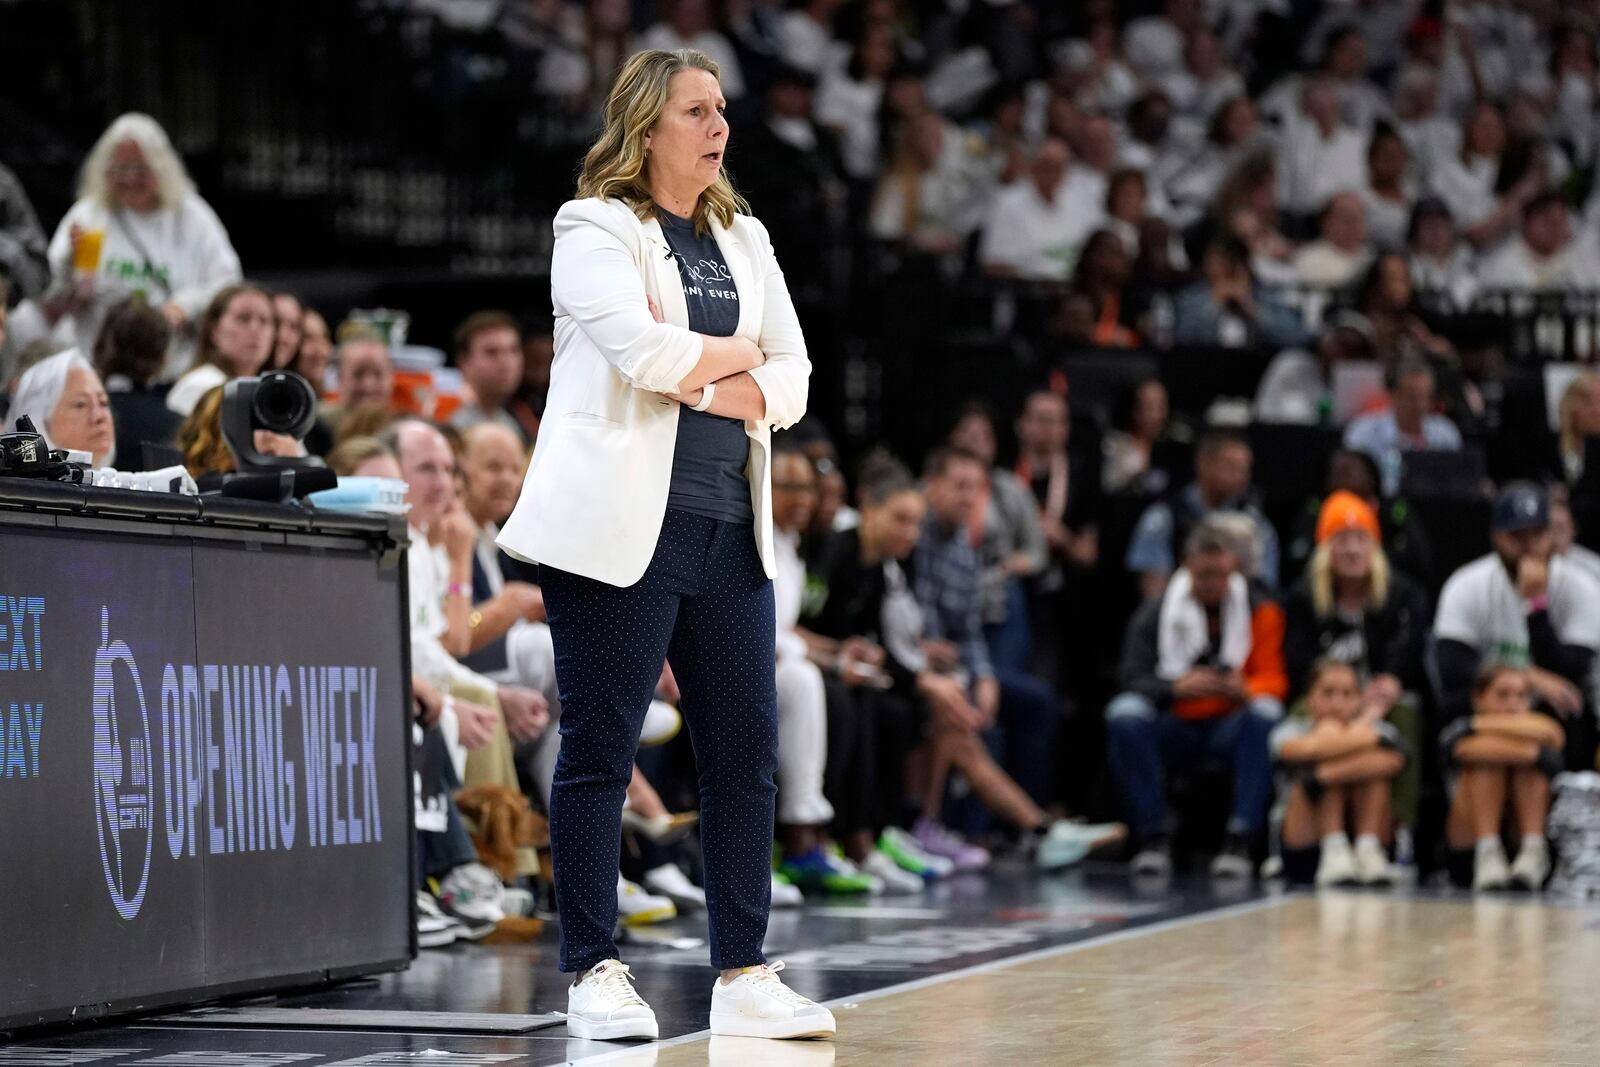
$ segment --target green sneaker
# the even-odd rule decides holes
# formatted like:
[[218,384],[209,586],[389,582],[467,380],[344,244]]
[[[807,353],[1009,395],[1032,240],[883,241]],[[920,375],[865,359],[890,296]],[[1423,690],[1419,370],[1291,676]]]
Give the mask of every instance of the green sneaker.
[[954,864],[948,859],[931,855],[924,851],[910,833],[897,827],[889,827],[883,831],[878,843],[878,849],[887,855],[902,869],[928,881],[947,876],[954,871]]
[[840,855],[832,855],[821,849],[813,849],[798,856],[786,857],[779,871],[804,891],[842,895],[868,893],[873,889],[875,880],[862,873]]

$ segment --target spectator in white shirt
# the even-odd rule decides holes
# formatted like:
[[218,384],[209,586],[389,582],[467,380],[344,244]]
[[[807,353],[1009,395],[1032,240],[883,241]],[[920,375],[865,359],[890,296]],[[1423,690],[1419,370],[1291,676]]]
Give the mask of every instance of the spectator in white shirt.
[[1347,447],[1366,453],[1378,463],[1385,497],[1397,495],[1401,488],[1402,452],[1418,450],[1457,451],[1464,445],[1459,430],[1447,417],[1435,411],[1436,388],[1434,372],[1428,364],[1419,359],[1400,362],[1389,374],[1391,409],[1362,416],[1352,421],[1345,431],[1344,442]]
[[1391,127],[1381,124],[1373,130],[1367,153],[1367,182],[1361,190],[1361,197],[1366,208],[1368,236],[1375,247],[1382,251],[1399,251],[1404,249],[1414,196],[1408,177],[1409,155],[1404,139]]
[[1186,225],[1196,221],[1211,208],[1225,185],[1245,160],[1262,150],[1264,136],[1253,101],[1242,94],[1221,105],[1210,121],[1205,145],[1194,156],[1182,160],[1163,181],[1166,198],[1173,204],[1175,224]]
[[1362,187],[1365,180],[1366,135],[1343,119],[1332,80],[1320,76],[1306,82],[1299,98],[1299,107],[1286,117],[1278,154],[1279,203],[1284,210],[1297,215],[1312,214],[1336,192]]
[[1460,154],[1438,162],[1429,173],[1433,192],[1445,203],[1466,240],[1478,249],[1493,247],[1516,223],[1522,208],[1543,186],[1542,166],[1536,165],[1502,193],[1498,189],[1507,146],[1506,122],[1499,109],[1490,102],[1477,104],[1464,127]]
[[1442,113],[1439,106],[1439,87],[1437,73],[1427,66],[1416,64],[1404,68],[1394,81],[1394,92],[1396,127],[1408,147],[1412,168],[1419,181],[1425,184],[1432,168],[1441,160],[1459,153],[1462,132],[1461,125]]
[[1298,280],[1305,285],[1323,288],[1341,288],[1349,284],[1368,264],[1372,254],[1367,242],[1366,208],[1362,199],[1357,192],[1343,192],[1332,197],[1322,211],[1319,223],[1320,235],[1318,239],[1302,247],[1294,258],[1293,264]]
[[1201,3],[1197,0],[1164,0],[1160,14],[1136,18],[1128,24],[1123,34],[1123,53],[1137,74],[1147,80],[1155,81],[1182,68],[1185,37],[1203,25]]
[[848,64],[843,69],[824,74],[815,103],[815,120],[839,136],[842,163],[849,176],[858,181],[868,181],[877,177],[880,165],[880,134],[879,117],[886,82],[898,59],[893,29],[889,26],[877,25],[866,28],[855,46]]
[[1456,309],[1463,310],[1469,307],[1478,287],[1474,257],[1465,242],[1461,241],[1449,209],[1441,199],[1429,197],[1419,201],[1413,211],[1407,233],[1407,248],[1413,285],[1417,291]]
[[1531,199],[1524,210],[1519,232],[1486,258],[1480,266],[1479,281],[1484,288],[1541,291],[1565,288],[1581,281],[1593,283],[1595,279],[1580,278],[1573,246],[1573,232],[1568,210],[1560,195],[1553,191],[1546,191]]
[[841,0],[804,0],[780,18],[777,27],[777,41],[782,60],[790,65],[818,77],[837,60],[837,45],[833,38],[833,20]]
[[720,70],[720,86],[724,96],[732,102],[745,94],[745,81],[737,53],[728,38],[712,26],[707,0],[668,0],[664,5],[664,18],[644,31],[639,40],[640,49],[660,49],[671,51],[690,49],[702,52],[716,62]]
[[924,111],[909,120],[901,133],[894,161],[880,181],[870,216],[870,232],[879,239],[905,242],[911,249],[930,255],[952,257],[960,255],[965,240],[976,226],[974,175],[964,167],[960,147],[949,136],[944,119],[933,111]]
[[1067,173],[1072,154],[1064,143],[1055,138],[1045,140],[1035,152],[1025,179],[998,191],[983,229],[979,259],[987,273],[1038,281],[1064,281],[1069,277],[1082,245],[1096,223],[1096,214],[1069,196]]
[[1190,34],[1184,47],[1182,69],[1167,74],[1158,81],[1178,113],[1201,129],[1208,123],[1218,108],[1231,99],[1245,94],[1246,86],[1240,74],[1228,64],[1215,34],[1203,25]]
[[1305,86],[1313,81],[1325,80],[1329,83],[1339,112],[1345,122],[1365,136],[1376,122],[1390,116],[1389,98],[1367,77],[1368,57],[1365,35],[1356,26],[1346,25],[1328,36],[1318,72],[1308,76],[1292,75],[1284,79],[1261,99],[1263,113],[1279,115],[1286,119],[1293,113],[1296,98],[1303,96]]

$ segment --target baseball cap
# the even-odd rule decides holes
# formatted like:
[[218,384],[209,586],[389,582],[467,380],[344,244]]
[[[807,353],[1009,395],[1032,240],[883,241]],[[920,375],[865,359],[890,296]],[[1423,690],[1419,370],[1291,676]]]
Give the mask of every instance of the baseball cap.
[[1539,486],[1529,481],[1514,481],[1504,486],[1495,501],[1492,513],[1492,528],[1499,532],[1511,532],[1549,525],[1549,507],[1547,493]]

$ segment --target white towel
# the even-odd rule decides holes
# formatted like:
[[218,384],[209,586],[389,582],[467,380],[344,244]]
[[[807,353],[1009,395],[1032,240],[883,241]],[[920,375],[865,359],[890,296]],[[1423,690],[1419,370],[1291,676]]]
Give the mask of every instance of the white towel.
[[[1191,577],[1186,568],[1180,568],[1173,575],[1163,596],[1158,622],[1158,677],[1173,682],[1193,667],[1211,644],[1205,610],[1194,597]],[[1221,611],[1220,666],[1232,670],[1242,666],[1251,649],[1251,617],[1248,586],[1244,577],[1236,573],[1230,579],[1228,592]]]

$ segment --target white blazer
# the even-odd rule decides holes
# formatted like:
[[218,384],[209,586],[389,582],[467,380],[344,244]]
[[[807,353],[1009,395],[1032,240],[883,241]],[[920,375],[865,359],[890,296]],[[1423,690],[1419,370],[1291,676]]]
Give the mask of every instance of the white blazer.
[[[665,396],[698,364],[704,340],[688,328],[687,304],[677,266],[657,220],[641,222],[626,202],[590,198],[567,202],[556,215],[551,273],[554,317],[554,356],[546,408],[521,496],[496,541],[508,554],[622,587],[638,582],[652,559],[665,514],[681,405]],[[751,446],[747,470],[759,552],[769,579],[776,575],[771,510],[770,433],[794,424],[804,415],[811,367],[796,313],[765,228],[755,218],[739,215],[727,229],[714,222],[711,227],[741,299],[737,334],[756,342],[768,360],[751,373],[765,397],[766,418],[745,423]],[[665,321],[658,323],[650,315],[646,295],[655,299]]]

